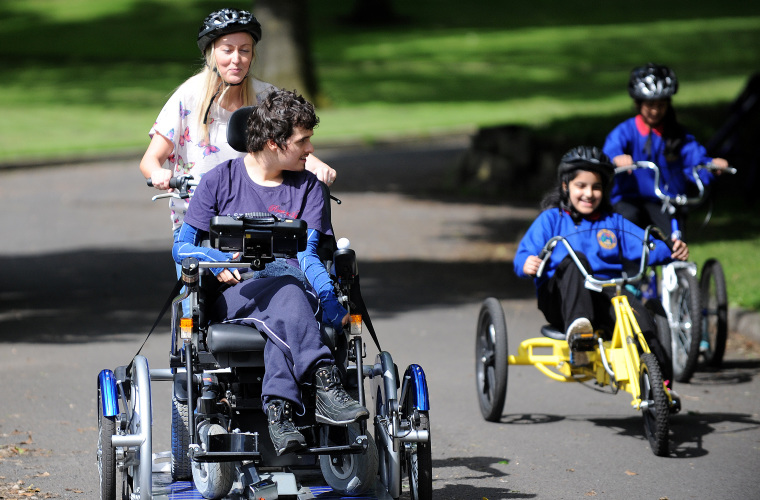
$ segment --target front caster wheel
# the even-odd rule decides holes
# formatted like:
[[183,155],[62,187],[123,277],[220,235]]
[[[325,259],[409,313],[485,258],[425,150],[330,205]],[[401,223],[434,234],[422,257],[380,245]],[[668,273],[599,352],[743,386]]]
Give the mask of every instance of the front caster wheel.
[[[192,475],[195,487],[204,498],[213,500],[222,498],[227,495],[233,484],[235,468],[233,462],[192,462]],[[204,449],[208,449],[209,436],[226,433],[223,427],[217,424],[203,424],[199,430],[199,438],[201,445]]]
[[501,418],[506,396],[508,373],[508,360],[507,330],[503,310],[497,299],[491,297],[484,301],[479,314],[476,333],[476,382],[481,412],[484,419],[493,422],[498,422]]
[[[378,469],[378,451],[374,439],[367,434],[368,446],[365,453],[336,455],[320,455],[319,459],[321,471],[326,482],[333,490],[341,495],[355,496],[362,495],[374,487]],[[353,443],[360,434],[360,425],[351,423],[347,428],[347,438],[349,443]]]

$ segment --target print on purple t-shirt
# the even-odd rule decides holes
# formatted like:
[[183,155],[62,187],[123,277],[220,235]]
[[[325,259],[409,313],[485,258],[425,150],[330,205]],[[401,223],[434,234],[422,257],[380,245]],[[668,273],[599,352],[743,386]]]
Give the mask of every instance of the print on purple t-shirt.
[[304,219],[310,229],[315,229],[323,234],[332,234],[330,223],[324,219],[324,196],[316,176],[308,171],[295,172],[283,170],[283,181],[281,185],[274,187],[261,186],[252,181],[247,172],[243,157],[221,163],[203,176],[199,185],[196,189],[184,221],[200,230],[208,231],[211,218],[217,215],[232,215],[256,212],[267,212],[282,217]]

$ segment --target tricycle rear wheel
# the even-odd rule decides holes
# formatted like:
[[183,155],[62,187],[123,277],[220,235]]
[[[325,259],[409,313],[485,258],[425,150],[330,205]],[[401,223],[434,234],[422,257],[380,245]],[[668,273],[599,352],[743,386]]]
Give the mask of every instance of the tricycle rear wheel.
[[716,368],[720,368],[724,355],[728,329],[728,304],[725,277],[721,263],[714,259],[709,259],[703,267],[700,280],[700,288],[703,305],[702,326],[702,339],[707,342],[706,350],[702,351],[707,365]]
[[478,319],[476,334],[476,382],[481,412],[484,419],[493,422],[500,421],[506,397],[508,373],[508,353],[507,330],[503,309],[496,298],[490,297],[483,302]]

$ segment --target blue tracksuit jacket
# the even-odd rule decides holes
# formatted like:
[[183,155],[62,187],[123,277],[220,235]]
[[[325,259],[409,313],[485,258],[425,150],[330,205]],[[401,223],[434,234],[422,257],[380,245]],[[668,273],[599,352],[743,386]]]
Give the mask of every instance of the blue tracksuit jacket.
[[[583,253],[587,258],[592,269],[587,271],[599,278],[621,277],[623,269],[623,260],[640,262],[645,231],[616,213],[603,213],[593,218],[583,218],[577,225],[568,213],[559,208],[552,208],[544,211],[534,221],[521,241],[514,259],[514,270],[519,277],[526,277],[522,268],[529,255],[538,255],[547,241],[555,236],[565,236],[576,253]],[[540,278],[535,278],[535,284],[537,289],[552,277],[557,267],[568,254],[564,244],[558,242]],[[656,240],[654,250],[650,251],[649,264],[663,264],[671,261],[671,252],[662,241]]]
[[[686,193],[687,183],[693,183],[692,167],[709,163],[713,160],[708,156],[705,148],[697,142],[693,135],[687,133],[678,159],[667,161],[664,153],[665,143],[658,129],[650,129],[643,121],[640,114],[621,123],[607,136],[603,150],[611,159],[619,155],[628,154],[636,161],[651,161],[660,167],[660,188],[663,193],[672,196]],[[611,200],[613,204],[623,200],[636,202],[637,200],[661,203],[654,193],[654,175],[650,170],[639,169],[630,174],[616,174],[611,195]],[[700,170],[699,174],[704,184],[709,184],[714,175],[705,170]]]

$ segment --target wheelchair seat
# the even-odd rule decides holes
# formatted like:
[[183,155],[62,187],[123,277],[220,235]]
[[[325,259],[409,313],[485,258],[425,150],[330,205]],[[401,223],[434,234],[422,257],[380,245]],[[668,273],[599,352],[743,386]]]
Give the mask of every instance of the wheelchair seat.
[[221,367],[264,367],[264,348],[268,339],[254,328],[249,326],[234,324],[217,323],[209,325],[206,337],[206,343],[209,351]]

